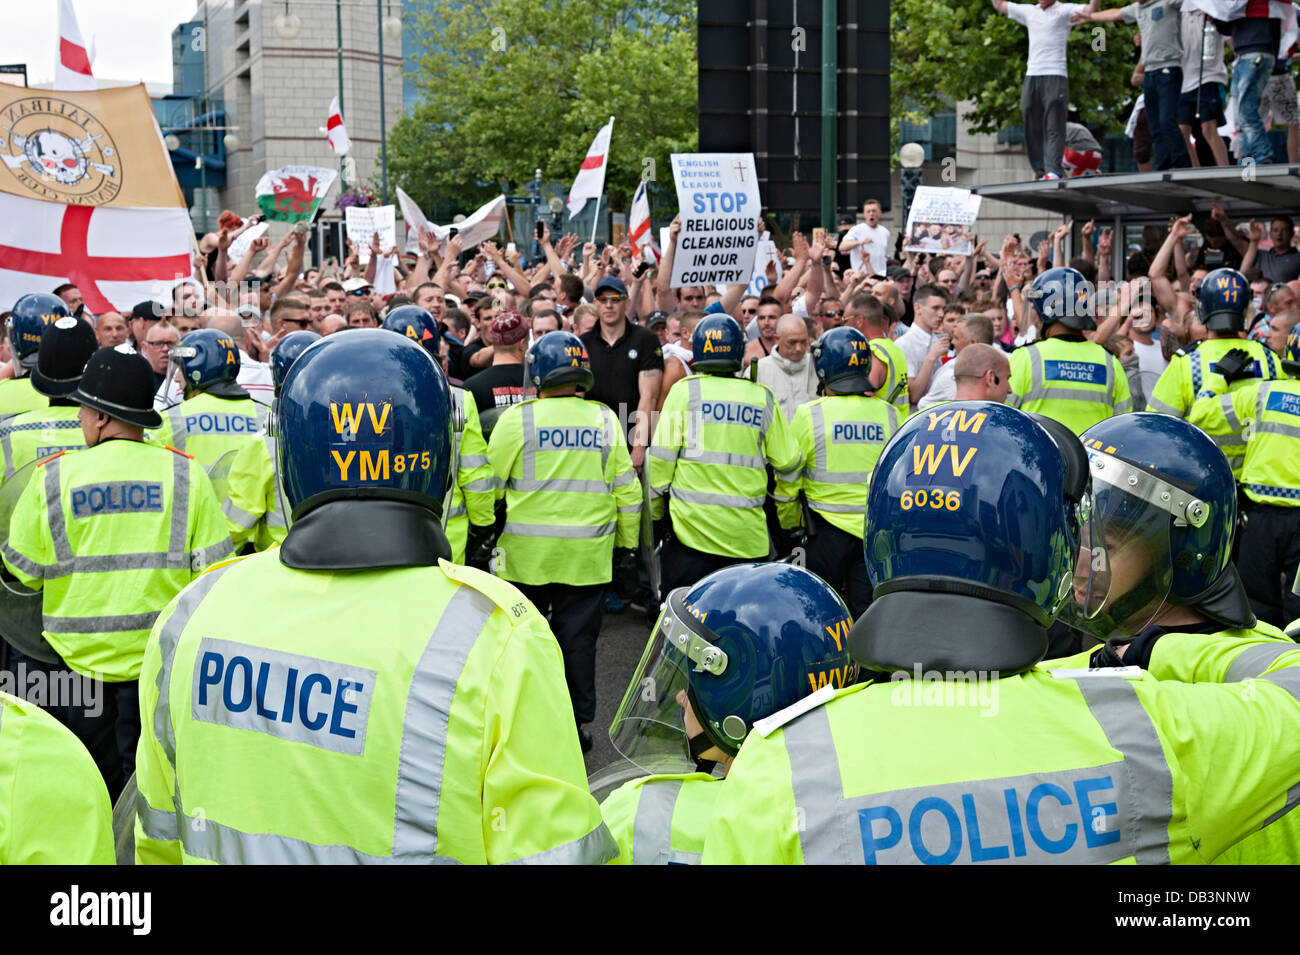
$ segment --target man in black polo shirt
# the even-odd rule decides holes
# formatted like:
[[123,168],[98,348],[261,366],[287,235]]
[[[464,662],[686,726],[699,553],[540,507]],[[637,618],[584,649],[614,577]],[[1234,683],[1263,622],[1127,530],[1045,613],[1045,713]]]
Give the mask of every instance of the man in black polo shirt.
[[651,415],[657,404],[663,369],[662,349],[656,333],[628,322],[625,316],[627,290],[621,279],[608,275],[597,284],[595,295],[599,319],[597,326],[580,338],[586,346],[596,386],[585,397],[604,403],[618,415],[624,426],[633,466],[640,472],[653,430]]

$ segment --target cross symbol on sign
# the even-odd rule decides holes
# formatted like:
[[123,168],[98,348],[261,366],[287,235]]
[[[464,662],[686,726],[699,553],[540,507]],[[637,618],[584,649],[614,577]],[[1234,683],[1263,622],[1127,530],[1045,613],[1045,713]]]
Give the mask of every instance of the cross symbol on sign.
[[736,160],[733,164],[733,168],[737,175],[739,181],[744,182],[745,180],[745,174],[747,167],[743,160]]
[[8,270],[46,276],[63,276],[82,291],[86,309],[92,313],[99,314],[115,308],[97,285],[98,281],[171,281],[191,274],[193,264],[187,254],[145,257],[89,255],[88,235],[93,206],[70,205],[64,208],[59,237],[59,253],[45,252],[0,245],[0,259]]

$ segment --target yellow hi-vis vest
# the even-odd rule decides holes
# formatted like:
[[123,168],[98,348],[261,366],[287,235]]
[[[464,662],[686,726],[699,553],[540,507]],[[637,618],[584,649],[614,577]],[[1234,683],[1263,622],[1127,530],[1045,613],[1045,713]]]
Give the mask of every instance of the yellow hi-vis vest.
[[780,727],[750,733],[719,794],[704,849],[704,864],[1077,863],[1206,863],[1293,806],[1300,780],[1300,647],[1274,640],[1182,633],[1155,644],[1149,671],[1116,670],[1077,677],[1040,666],[1013,677],[971,673],[972,680],[903,679],[842,689],[826,705],[771,721]]
[[697,374],[675,382],[663,405],[647,460],[653,517],[662,517],[665,496],[671,499],[670,516],[674,533],[683,545],[705,553],[741,558],[766,559],[770,546],[763,507],[767,491],[766,464],[773,466],[778,479],[794,481],[802,467],[798,449],[770,389],[745,379]]
[[1244,452],[1237,457],[1235,477],[1246,496],[1259,503],[1289,507],[1300,507],[1300,381],[1283,379],[1257,382],[1215,398],[1197,402],[1191,421],[1206,430],[1223,422],[1243,435]]
[[206,472],[185,454],[137,441],[109,440],[87,449],[61,453],[43,461],[15,507],[7,541],[0,550],[6,565],[28,588],[43,589],[43,626],[45,638],[71,668],[86,676],[112,682],[137,679],[146,638],[160,611],[207,566],[228,556],[232,548],[225,521]]
[[617,852],[588,788],[558,645],[543,616],[510,584],[473,569],[450,564],[338,572],[293,570],[280,563],[278,549],[213,567],[164,611],[148,641],[140,688],[142,730],[137,761],[136,861],[141,864],[214,863],[605,863]]
[[256,439],[264,429],[267,409],[250,398],[223,398],[204,391],[165,411],[163,426],[157,430],[155,440],[161,445],[174,447],[191,455],[205,468],[212,465],[228,451],[237,451]]
[[115,861],[110,801],[106,786],[91,756],[75,735],[39,706],[0,691],[0,865],[113,865]]
[[[1230,389],[1216,369],[1218,360],[1231,351],[1239,349],[1248,353],[1253,360],[1250,370],[1254,378],[1269,380],[1281,377],[1279,362],[1275,354],[1260,342],[1238,338],[1209,339],[1180,348],[1156,383],[1148,401],[1148,410],[1187,418],[1196,399],[1221,395]],[[1233,383],[1232,390],[1252,383],[1247,380],[1239,379]]]
[[506,521],[497,545],[495,573],[508,580],[531,585],[562,583],[580,586],[607,583],[611,580],[613,547],[635,548],[639,542],[641,494],[620,423],[606,405],[574,396],[531,399],[507,408],[497,420],[486,449],[496,485],[496,497],[506,499]]
[[835,527],[859,538],[863,536],[868,488],[876,463],[885,444],[899,427],[900,415],[895,407],[877,398],[857,395],[835,395],[819,398],[798,408],[790,429],[801,455],[801,470],[796,480],[778,480],[774,494],[782,527],[791,528],[802,523],[796,497],[802,488],[810,508]]
[[0,421],[0,451],[3,455],[4,467],[2,480],[8,480],[21,467],[61,451],[77,450],[86,447],[78,416],[81,407],[54,406],[23,413]]
[[0,418],[48,407],[48,399],[33,389],[30,376],[25,374],[23,377],[0,380]]
[[287,522],[277,484],[277,456],[276,438],[263,431],[256,441],[246,442],[236,453],[229,472],[227,487],[227,499],[222,502],[222,512],[226,519],[235,548],[239,549],[251,540],[255,550],[262,551],[283,542],[287,532]]
[[452,550],[452,562],[464,564],[469,525],[490,526],[494,523],[494,482],[473,394],[452,385],[453,421],[452,487],[446,504],[445,527],[447,538]]
[[1061,422],[1079,434],[1103,420],[1133,410],[1127,378],[1120,362],[1100,345],[1089,341],[1069,341],[1058,338],[1049,338],[1017,349],[1010,354],[1011,392],[1006,402],[1024,411],[1043,414]]
[[602,815],[619,848],[618,858],[609,864],[622,865],[699,865],[713,806],[723,780],[702,773],[653,775],[631,780],[609,794],[601,804]]
[[908,369],[906,357],[899,346],[892,340],[884,336],[867,341],[872,353],[882,361],[886,368],[886,378],[874,396],[889,403],[899,411],[900,420],[906,420],[910,413]]

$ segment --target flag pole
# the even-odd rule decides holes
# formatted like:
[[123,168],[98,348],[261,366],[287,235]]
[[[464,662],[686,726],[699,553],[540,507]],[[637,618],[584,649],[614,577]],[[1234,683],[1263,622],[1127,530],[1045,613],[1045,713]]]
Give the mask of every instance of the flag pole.
[[594,243],[598,221],[601,196],[598,194],[595,214],[593,218],[593,224],[590,242]]

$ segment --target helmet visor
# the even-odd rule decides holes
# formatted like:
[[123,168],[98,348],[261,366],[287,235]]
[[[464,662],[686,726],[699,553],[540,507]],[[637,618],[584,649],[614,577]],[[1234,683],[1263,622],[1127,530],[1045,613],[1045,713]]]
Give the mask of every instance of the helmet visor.
[[1093,519],[1085,525],[1074,580],[1074,602],[1067,605],[1062,620],[1100,640],[1132,638],[1142,631],[1162,608],[1173,584],[1173,566],[1170,549],[1170,529],[1177,523],[1204,522],[1207,510],[1194,496],[1151,472],[1103,452],[1090,452],[1094,505]]
[[686,712],[691,671],[721,674],[726,668],[726,655],[703,635],[704,628],[685,610],[682,599],[690,589],[680,588],[670,595],[652,632],[643,655],[610,727],[610,742],[622,756],[648,773],[677,773],[695,771],[695,762],[691,757]]

